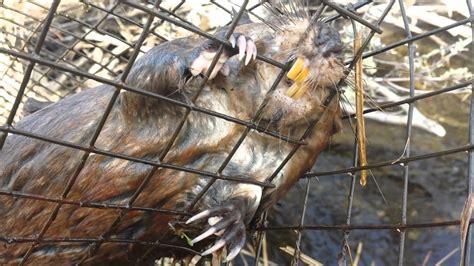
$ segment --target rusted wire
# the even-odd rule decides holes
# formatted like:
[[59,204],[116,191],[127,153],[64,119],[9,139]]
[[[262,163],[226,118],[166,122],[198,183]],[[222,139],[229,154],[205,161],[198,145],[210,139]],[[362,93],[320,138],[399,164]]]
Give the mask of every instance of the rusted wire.
[[106,209],[131,210],[135,210],[160,213],[172,215],[186,216],[190,216],[191,214],[186,212],[175,210],[170,210],[157,208],[143,207],[137,207],[129,205],[130,204],[124,205],[112,204],[106,203],[86,201],[77,201],[65,199],[49,197],[40,195],[23,192],[15,191],[0,190],[0,195],[9,196],[16,198],[31,199],[41,201],[71,205],[87,208]]
[[[309,193],[311,184],[310,179],[308,179],[306,183],[305,195],[303,201],[300,219],[299,226],[303,226],[304,224],[306,212],[308,204]],[[294,265],[298,265],[301,254],[301,244],[303,231],[302,230],[298,230],[296,243],[295,244],[295,250],[291,264]]]
[[[254,230],[261,231],[272,231],[295,230],[389,230],[412,229],[433,228],[438,227],[455,226],[459,226],[461,220],[450,220],[448,221],[419,223],[395,224],[360,224],[362,225],[353,224],[349,225],[345,224],[336,225],[332,224],[331,225],[317,224],[306,224],[302,226],[297,225],[293,226],[268,226],[264,227],[254,228]],[[470,219],[469,223],[472,224],[474,223],[474,219]]]
[[[403,186],[401,221],[401,225],[405,225],[407,221],[408,179],[409,179],[409,167],[408,163],[404,163],[403,166],[404,169],[403,174]],[[414,64],[415,48],[412,42],[407,44],[408,53],[409,73],[409,87],[410,91],[409,94],[411,98],[415,96],[414,88],[415,90],[415,68]],[[409,103],[409,107],[407,117],[406,128],[405,147],[402,156],[405,157],[410,157],[411,149],[411,139],[413,116],[413,103]],[[403,265],[405,245],[406,231],[402,228],[398,230],[400,230],[399,252],[398,261],[398,265]],[[407,38],[413,38],[409,27],[409,24],[404,5],[403,1],[399,0],[399,6],[403,20],[404,25]]]
[[389,166],[395,166],[397,165],[402,166],[409,162],[429,159],[448,155],[463,152],[469,152],[474,150],[474,144],[469,144],[467,145],[458,147],[437,152],[429,153],[421,155],[406,157],[398,158],[390,160],[374,163],[368,165],[363,167],[351,167],[343,169],[334,170],[321,172],[315,172],[307,173],[304,177],[317,177],[328,176],[337,174],[352,173],[357,172],[363,169],[372,169],[384,167]]
[[226,120],[244,126],[289,143],[296,144],[305,145],[305,142],[284,136],[274,131],[269,130],[253,123],[230,116],[204,108],[189,104],[169,98],[165,96],[141,89],[138,89],[119,82],[94,75],[86,72],[73,69],[48,60],[36,57],[32,55],[3,48],[0,48],[0,53],[8,54],[12,56],[42,65],[48,66],[62,71],[72,73],[72,74],[98,81],[98,82],[116,87],[148,97],[165,101],[185,108],[194,111],[199,112]]
[[[16,97],[13,106],[10,111],[10,114],[7,119],[7,125],[11,126],[19,106],[27,85],[31,76],[35,63],[30,61],[30,62],[24,73],[22,82],[19,89]],[[42,47],[45,40],[51,23],[54,17],[54,14],[58,6],[60,1],[56,0],[52,3],[50,11],[47,16],[39,37],[33,52],[36,56],[39,56]],[[4,134],[0,135],[0,150],[2,149],[8,134]]]
[[[474,193],[474,153],[471,149],[468,153],[468,162],[467,185],[467,191],[466,200],[469,198],[470,194]],[[467,238],[464,243],[463,252],[464,257],[459,261],[465,265],[470,265],[471,258],[472,242],[473,241],[472,236],[473,236],[472,223],[469,223],[468,227]],[[474,99],[473,95],[474,91],[474,80],[471,80],[471,85],[470,83],[471,91],[470,113],[469,120],[469,134],[468,139],[470,145],[474,145]],[[471,57],[474,57],[474,6],[471,0],[466,0],[466,4],[469,11],[469,19],[471,26]]]
[[[29,38],[15,36],[24,41],[24,45],[19,51],[0,47],[0,52],[13,57],[17,60],[26,60],[28,64],[5,126],[0,126],[0,149],[10,133],[75,149],[84,153],[73,174],[69,179],[61,195],[50,197],[17,191],[0,190],[0,195],[48,202],[57,204],[40,231],[33,237],[5,236],[0,232],[0,241],[7,243],[32,243],[20,264],[25,264],[36,247],[42,243],[78,242],[89,243],[89,256],[95,254],[103,243],[115,242],[150,246],[150,251],[156,248],[166,248],[177,249],[193,254],[199,254],[195,251],[185,247],[158,242],[152,242],[133,239],[122,239],[110,237],[127,212],[134,210],[172,215],[180,218],[188,217],[195,206],[216,180],[254,184],[266,188],[275,188],[273,181],[285,165],[305,142],[305,136],[317,121],[310,125],[301,139],[293,139],[258,126],[256,122],[267,102],[263,102],[250,122],[239,119],[127,85],[125,81],[137,56],[142,51],[142,45],[147,36],[152,35],[166,42],[166,39],[154,30],[163,22],[172,24],[220,44],[217,54],[208,70],[210,74],[224,48],[230,48],[232,44],[228,41],[244,11],[251,12],[267,1],[246,8],[248,0],[241,6],[232,20],[225,39],[221,39],[200,29],[175,13],[185,1],[181,1],[170,11],[160,7],[160,1],[154,2],[154,8],[134,1],[118,1],[107,9],[88,1],[81,1],[86,5],[105,14],[94,24],[56,12],[60,0],[55,0],[49,7],[33,2],[37,6],[49,11],[46,18],[43,22],[33,18],[40,25],[32,29],[16,24],[31,31]],[[410,155],[410,143],[412,127],[413,104],[417,101],[467,87],[474,89],[473,81],[466,82],[418,95],[414,95],[414,42],[465,24],[470,23],[474,33],[473,11],[471,1],[467,0],[471,17],[412,37],[403,1],[398,1],[406,33],[406,38],[374,51],[364,52],[374,34],[382,32],[380,26],[395,2],[391,0],[375,24],[369,22],[351,11],[372,2],[363,1],[356,4],[350,9],[326,0],[322,2],[321,9],[327,5],[339,14],[328,18],[327,22],[347,16],[371,30],[356,56],[345,62],[351,70],[356,57],[367,58],[407,44],[410,76],[410,95],[406,99],[365,110],[365,114],[405,104],[409,105],[405,139],[407,144],[401,157],[381,162],[375,162],[363,167],[355,166],[327,171],[305,173],[304,178],[329,176],[349,173],[351,185],[348,196],[348,205],[345,224],[331,225],[305,224],[304,220],[309,192],[310,180],[307,180],[306,192],[299,224],[294,226],[267,226],[263,223],[254,229],[259,232],[283,230],[297,230],[298,234],[293,262],[298,263],[302,233],[306,230],[339,230],[343,233],[342,242],[347,244],[350,230],[394,230],[400,233],[398,263],[403,266],[406,230],[452,226],[458,226],[460,221],[456,220],[439,222],[419,223],[408,223],[406,215],[408,197],[409,162],[430,159],[461,152],[468,152],[468,193],[473,193],[474,165],[474,98],[471,102],[469,144],[436,152],[414,156]],[[239,140],[216,172],[209,172],[171,164],[164,161],[187,118],[186,114],[157,162],[99,149],[94,146],[118,96],[122,90],[165,101],[186,108],[186,113],[197,112],[223,119],[246,127]],[[36,64],[50,67],[46,72],[39,71],[41,76],[39,80],[31,81],[49,91],[40,81],[53,71],[59,71],[78,83],[83,79],[90,79],[112,86],[116,88],[87,147],[14,128],[13,122],[33,71]],[[90,154],[97,154],[145,164],[153,167],[134,192],[127,204],[121,205],[98,202],[71,201],[67,197]],[[355,173],[363,169],[373,169],[399,164],[404,170],[403,178],[404,182],[402,198],[400,224],[351,224],[351,218],[355,183]],[[241,178],[226,176],[222,174],[234,154],[252,129],[292,144],[293,148],[289,154],[263,182]],[[149,180],[157,170],[163,168],[172,169],[199,175],[210,180],[198,194],[186,210],[173,210],[135,206],[135,201],[148,184]],[[123,55],[116,55],[129,61],[119,81],[108,79],[82,71],[75,65],[61,58],[68,53],[75,53],[100,66],[100,70],[105,69],[111,74],[116,74],[106,64],[99,62],[76,49],[78,42],[85,42],[108,53],[106,49],[86,39],[87,35],[94,31],[108,35],[128,46],[131,57],[126,59]],[[106,232],[97,238],[68,238],[60,236],[45,238],[45,234],[56,217],[62,205],[74,205],[82,208],[115,209],[118,213],[117,217]],[[103,22],[112,16],[143,29],[137,42],[132,43],[99,28]],[[43,48],[50,27],[74,37],[75,41],[68,45],[52,40],[65,49],[61,56],[55,56]],[[148,15],[148,21],[143,25],[119,14],[115,10],[119,4],[142,11]],[[62,29],[51,23],[55,15],[75,22],[87,29],[84,34],[78,35]],[[279,62],[257,54],[257,59],[281,69],[270,90],[274,90],[289,68],[289,62]],[[471,241],[467,241],[464,262],[468,265],[471,246]],[[30,54],[24,52],[26,46],[34,44],[34,53]],[[338,91],[334,88],[334,93],[326,99],[325,106],[329,104]],[[210,1],[214,5],[231,14],[230,10],[226,9],[216,1]],[[0,7],[9,9],[22,15],[26,14],[7,6],[1,2]],[[34,43],[30,37],[40,30],[39,36]],[[55,58],[54,62],[41,56],[45,55]],[[354,160],[358,159],[357,149],[354,149]],[[12,62],[5,74],[14,67]],[[66,84],[58,84],[68,91]],[[342,118],[346,119],[354,116],[349,114]],[[258,251],[255,262],[260,258]],[[208,80],[204,78],[202,86]],[[256,250],[262,250],[260,244]],[[474,223],[472,218],[469,224]]]

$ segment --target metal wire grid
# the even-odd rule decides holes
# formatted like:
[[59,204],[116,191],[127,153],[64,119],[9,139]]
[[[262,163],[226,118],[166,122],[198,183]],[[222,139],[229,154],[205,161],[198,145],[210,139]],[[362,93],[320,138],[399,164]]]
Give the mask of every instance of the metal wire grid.
[[[288,142],[294,144],[294,149],[270,177],[263,182],[225,176],[221,173],[251,129],[278,138],[282,137],[275,132],[270,132],[255,125],[265,103],[261,105],[254,118],[249,121],[244,121],[192,105],[173,100],[166,97],[131,87],[124,82],[147,36],[152,34],[165,41],[165,37],[159,35],[154,30],[159,24],[165,21],[220,43],[218,52],[206,74],[210,74],[225,46],[230,47],[229,41],[219,39],[201,30],[174,13],[185,1],[179,2],[171,12],[160,7],[161,1],[155,1],[154,8],[131,1],[118,1],[108,10],[87,1],[82,1],[106,14],[93,25],[80,20],[68,17],[91,31],[101,32],[100,25],[110,16],[115,16],[134,24],[143,29],[139,39],[135,44],[119,39],[131,47],[132,55],[119,81],[113,81],[83,71],[59,57],[52,61],[46,59],[40,54],[50,28],[57,28],[52,22],[53,18],[64,15],[56,12],[60,1],[55,0],[50,7],[42,7],[49,10],[47,16],[38,27],[31,31],[32,36],[41,29],[32,55],[0,47],[0,52],[29,62],[24,74],[22,82],[5,126],[0,127],[0,148],[9,134],[16,134],[80,150],[85,152],[73,175],[69,180],[61,196],[55,198],[16,191],[8,191],[0,190],[1,195],[52,202],[58,204],[36,237],[0,236],[0,240],[7,243],[33,243],[20,264],[25,264],[34,249],[41,243],[68,242],[79,242],[90,243],[90,254],[95,254],[103,242],[113,242],[130,243],[149,246],[149,252],[158,247],[181,249],[193,254],[198,253],[182,246],[168,245],[159,241],[151,242],[129,239],[110,238],[110,236],[127,212],[133,210],[164,213],[184,217],[189,216],[191,210],[217,179],[255,184],[267,188],[274,187],[272,180],[301,145],[305,144],[304,137],[300,139],[282,138]],[[472,81],[416,96],[414,96],[414,49],[413,42],[470,22],[474,32],[474,15],[471,1],[467,0],[470,18],[415,36],[411,35],[402,0],[398,1],[404,22],[407,38],[370,53],[362,53],[376,32],[380,32],[379,26],[396,1],[390,1],[385,11],[374,25],[362,19],[350,11],[329,1],[325,0],[315,14],[318,18],[327,6],[371,29],[370,33],[354,58],[361,57],[366,58],[406,44],[409,52],[410,78],[410,98],[380,106],[383,109],[406,104],[410,105],[406,130],[407,147],[402,157],[393,160],[371,164],[365,167],[358,167],[356,163],[351,168],[322,172],[311,172],[306,174],[305,178],[320,177],[340,173],[349,173],[351,180],[346,225],[311,225],[304,222],[310,183],[308,179],[303,207],[299,225],[274,227],[260,225],[254,229],[260,232],[268,230],[297,230],[298,234],[293,263],[298,264],[300,250],[301,236],[304,230],[341,230],[343,234],[342,242],[347,242],[351,230],[377,230],[388,229],[400,231],[399,256],[399,265],[403,264],[405,233],[407,229],[458,225],[460,220],[417,224],[408,224],[406,218],[407,187],[409,175],[409,162],[442,156],[460,152],[469,152],[468,193],[473,191],[472,181],[474,177],[474,129],[474,99],[471,98],[469,145],[424,155],[410,156],[410,142],[412,126],[413,103],[419,100],[466,87],[474,88]],[[33,70],[36,64],[47,66],[49,70],[43,72],[41,78],[45,77],[52,71],[59,71],[80,82],[76,77],[91,79],[117,87],[89,144],[85,147],[13,128],[13,122]],[[122,89],[176,104],[187,109],[186,115],[181,121],[170,142],[158,161],[151,161],[106,151],[93,147],[117,97]],[[194,111],[218,117],[247,127],[241,137],[217,172],[213,173],[165,163],[164,160],[186,120],[188,115]],[[97,202],[85,202],[68,200],[67,196],[75,181],[91,153],[99,154],[154,166],[152,170],[143,180],[126,205],[109,204]],[[404,192],[402,196],[402,213],[399,224],[373,224],[351,225],[352,202],[357,172],[363,169],[370,169],[392,165],[396,163],[402,164],[404,168]],[[201,175],[209,177],[209,183],[194,200],[190,207],[185,210],[172,210],[134,206],[134,201],[146,186],[153,173],[160,168],[167,168]],[[120,212],[116,220],[105,234],[95,239],[58,237],[52,238],[43,238],[63,203],[86,208],[116,209]],[[148,20],[144,26],[114,12],[119,5],[135,8],[148,14]],[[257,55],[258,59],[281,68],[281,72],[276,79],[270,92],[276,87],[288,69],[288,64],[279,62]],[[231,23],[226,39],[232,34],[245,9],[250,12],[261,4],[246,8],[249,2],[245,0]],[[87,33],[81,36],[71,34],[77,40],[65,48],[65,53],[70,52],[81,53],[74,48],[78,41],[86,41]],[[463,261],[468,266],[471,243],[467,241]],[[371,2],[365,1],[352,6],[357,8]],[[354,162],[357,162],[357,147],[354,147]],[[211,1],[212,4],[224,9],[217,1]],[[346,62],[351,69],[355,60]],[[105,70],[108,66],[95,61]],[[47,88],[39,82],[34,85]],[[379,110],[369,109],[365,113],[373,112]],[[333,95],[326,100],[326,104],[331,101]],[[1,8],[10,8],[1,3]],[[256,261],[258,261],[260,252],[257,252]],[[208,80],[204,79],[201,89]],[[58,63],[62,60],[68,66]],[[337,15],[327,20],[337,19]],[[260,241],[257,249],[262,249]],[[160,20],[153,25],[155,18]],[[60,84],[66,91],[67,86]],[[28,38],[25,43],[33,41]]]

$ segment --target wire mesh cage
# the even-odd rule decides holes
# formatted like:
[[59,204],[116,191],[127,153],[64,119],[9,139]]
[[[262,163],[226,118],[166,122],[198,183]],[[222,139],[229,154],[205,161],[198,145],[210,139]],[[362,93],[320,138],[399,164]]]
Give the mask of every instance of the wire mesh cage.
[[[471,246],[469,229],[472,221],[468,215],[460,218],[464,204],[473,190],[473,131],[474,119],[472,98],[473,11],[471,1],[451,3],[447,1],[364,1],[352,3],[327,1],[84,1],[4,1],[0,5],[1,19],[0,76],[0,147],[14,134],[82,152],[73,176],[65,181],[59,194],[27,192],[10,187],[3,180],[0,195],[4,202],[22,199],[34,204],[41,202],[50,211],[45,221],[29,217],[31,223],[42,223],[41,230],[27,235],[0,234],[3,250],[22,245],[17,264],[29,263],[41,246],[50,248],[52,254],[64,244],[79,243],[88,249],[87,254],[92,257],[107,244],[137,245],[148,249],[144,256],[128,263],[143,263],[158,248],[198,255],[197,251],[183,245],[115,236],[114,232],[123,228],[135,213],[161,213],[176,217],[190,217],[194,206],[217,180],[249,183],[267,189],[275,187],[274,179],[297,151],[306,144],[304,137],[299,139],[266,129],[253,120],[240,119],[186,102],[179,101],[128,85],[126,80],[136,60],[155,46],[193,34],[219,43],[219,53],[232,43],[211,33],[225,26],[230,37],[243,17],[275,27],[270,18],[276,14],[288,16],[298,4],[315,18],[334,25],[342,36],[346,68],[351,71],[357,58],[363,58],[367,103],[364,113],[367,120],[368,166],[359,166],[352,102],[355,97],[350,75],[333,92],[342,99],[344,129],[333,140],[311,171],[304,174],[301,179],[276,206],[251,223],[248,230],[255,233],[234,262],[238,264],[315,264],[388,265],[470,264]],[[126,91],[161,100],[186,108],[186,117],[175,122],[177,126],[167,147],[157,161],[95,147],[119,94]],[[102,84],[116,88],[90,138],[83,145],[68,139],[58,139],[41,132],[31,132],[16,128],[14,124],[32,111],[27,106],[43,106]],[[190,114],[195,111],[246,127],[240,140],[231,147],[229,156],[216,172],[199,170],[164,160]],[[88,159],[96,154],[146,165],[150,171],[121,204],[85,200],[71,194]],[[291,152],[264,181],[226,176],[223,171],[250,131],[270,136],[292,145]],[[171,169],[185,173],[207,176],[209,181],[186,209],[171,209],[136,205],[142,195],[147,192],[151,176],[159,169]],[[64,206],[114,212],[116,218],[105,225],[100,235],[76,234],[52,235],[48,233]],[[289,64],[257,54],[257,60],[281,69],[283,74],[289,70]],[[352,42],[354,37],[352,20],[364,37],[361,49],[353,52]],[[369,170],[369,183],[363,189],[357,184],[361,170]],[[467,226],[467,240],[459,242],[462,220]],[[273,84],[283,83],[284,75],[279,75]],[[208,74],[218,62],[214,58]]]

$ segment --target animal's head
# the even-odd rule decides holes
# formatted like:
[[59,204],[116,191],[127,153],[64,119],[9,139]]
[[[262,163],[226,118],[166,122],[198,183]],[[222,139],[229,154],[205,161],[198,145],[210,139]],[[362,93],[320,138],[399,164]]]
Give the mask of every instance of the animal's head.
[[[260,125],[280,132],[286,135],[292,134],[291,128],[307,125],[311,121],[317,120],[327,108],[323,105],[331,90],[335,90],[338,83],[344,76],[344,69],[341,53],[343,46],[338,32],[334,29],[322,22],[312,23],[306,18],[285,23],[276,31],[265,29],[269,26],[252,24],[244,26],[246,31],[251,32],[251,36],[254,40],[259,54],[282,63],[290,62],[291,67],[275,87],[274,82],[281,73],[281,69],[271,64],[257,60],[254,68],[241,67],[241,75],[255,76],[255,81],[246,81],[248,86],[240,86],[242,90],[249,90],[250,100],[260,103],[266,94],[268,102],[259,120]],[[330,111],[340,114],[339,106],[333,104]],[[272,93],[268,93],[273,86],[275,88]],[[258,88],[257,92],[252,88]],[[245,113],[248,110],[240,110]],[[335,97],[334,102],[339,98]]]

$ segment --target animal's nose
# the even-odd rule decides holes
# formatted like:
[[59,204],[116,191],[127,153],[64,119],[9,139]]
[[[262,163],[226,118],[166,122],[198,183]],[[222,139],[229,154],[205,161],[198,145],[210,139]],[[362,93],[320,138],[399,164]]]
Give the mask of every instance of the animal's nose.
[[342,51],[343,46],[339,34],[336,30],[329,26],[321,23],[318,26],[319,29],[317,37],[315,37],[314,42],[317,47],[319,47],[320,51],[324,57],[326,57],[332,54],[336,54]]

